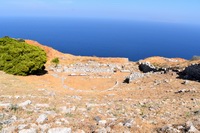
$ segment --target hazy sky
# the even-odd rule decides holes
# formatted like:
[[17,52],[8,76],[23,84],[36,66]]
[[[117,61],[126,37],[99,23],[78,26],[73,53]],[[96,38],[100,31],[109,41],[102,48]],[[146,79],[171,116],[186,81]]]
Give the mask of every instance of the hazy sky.
[[44,16],[53,17],[55,16],[60,17],[68,17],[99,18],[108,19],[106,18],[115,19],[121,19],[123,20],[128,19],[132,20],[153,21],[175,22],[192,23],[200,24],[200,0],[0,0],[0,16],[26,16],[33,17],[31,16],[38,17]]

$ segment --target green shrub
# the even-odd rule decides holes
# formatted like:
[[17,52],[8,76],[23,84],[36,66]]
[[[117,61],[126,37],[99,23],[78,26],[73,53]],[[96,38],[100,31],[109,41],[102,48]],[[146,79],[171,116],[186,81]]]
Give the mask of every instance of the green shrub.
[[55,58],[51,60],[51,63],[55,64],[57,66],[58,65],[60,61],[59,62],[59,58]]
[[3,38],[0,38],[0,70],[2,70],[6,72],[7,73],[17,75],[23,75],[23,76],[32,74],[36,74],[40,71],[44,70],[44,64],[45,64],[47,59],[46,54],[43,50],[36,46],[33,46],[26,43],[21,40],[16,40],[7,36]]

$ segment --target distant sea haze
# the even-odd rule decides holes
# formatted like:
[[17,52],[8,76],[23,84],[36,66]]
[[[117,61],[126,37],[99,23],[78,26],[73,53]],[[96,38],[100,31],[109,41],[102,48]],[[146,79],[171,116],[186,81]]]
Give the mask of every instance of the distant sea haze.
[[0,18],[0,37],[7,36],[18,38],[30,39],[35,40],[42,44],[52,47],[62,52],[76,55],[87,56],[114,57],[125,57],[132,61],[137,61],[137,60],[152,56],[179,57],[187,59],[191,59],[193,55],[200,55],[200,27],[192,25],[177,24],[150,22],[125,21],[113,20],[98,20],[86,19],[43,18]]

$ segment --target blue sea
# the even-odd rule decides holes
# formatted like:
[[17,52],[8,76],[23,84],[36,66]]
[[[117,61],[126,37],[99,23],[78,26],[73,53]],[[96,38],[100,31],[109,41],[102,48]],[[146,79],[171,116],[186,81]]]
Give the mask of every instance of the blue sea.
[[0,37],[7,36],[18,38],[30,39],[35,40],[42,44],[52,47],[62,52],[76,55],[87,56],[112,57],[125,57],[132,61],[137,61],[137,60],[152,56],[179,57],[187,59],[191,59],[193,55],[200,55],[200,26],[196,25],[182,24],[178,24],[158,22],[129,21],[115,20],[92,19],[62,18],[20,18],[14,17],[10,18],[6,17],[0,17]]

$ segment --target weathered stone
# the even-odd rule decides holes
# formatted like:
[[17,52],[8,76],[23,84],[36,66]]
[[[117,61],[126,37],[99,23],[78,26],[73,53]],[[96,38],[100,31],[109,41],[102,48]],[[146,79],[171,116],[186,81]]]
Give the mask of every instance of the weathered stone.
[[24,129],[19,131],[19,133],[37,133],[37,130],[33,128],[29,128],[31,129]]
[[27,124],[20,124],[22,125],[18,125],[18,130],[21,130],[28,126]]
[[42,132],[44,132],[51,127],[49,124],[45,124],[43,125],[39,125],[39,129],[40,128]]
[[160,133],[166,132],[169,133],[173,133],[174,131],[174,129],[171,124],[164,126],[159,130],[157,131]]
[[14,132],[16,128],[15,126],[10,126],[12,127],[3,128],[1,131],[1,133],[14,133]]
[[72,108],[68,108],[65,106],[61,107],[60,108],[61,113],[66,113],[64,114],[68,113],[71,113],[76,110],[76,107],[74,105]]
[[192,93],[198,92],[194,89],[189,89],[185,90],[187,89],[181,89],[183,90],[179,90],[175,92],[175,94],[182,93],[194,92]]
[[154,72],[165,72],[168,70],[166,68],[156,67],[149,62],[139,62],[139,67],[140,71],[145,72],[143,73]]
[[57,119],[54,123],[59,126],[63,125],[62,124],[62,122],[58,120]]
[[51,128],[53,129],[49,129],[48,132],[49,133],[71,133],[71,128]]
[[48,118],[46,114],[41,114],[37,120],[35,121],[40,124],[41,124],[48,120]]
[[186,85],[190,82],[187,80],[185,80],[185,82],[184,80],[182,84]]
[[95,116],[93,119],[97,122],[98,122],[102,119],[98,116]]
[[50,107],[49,104],[37,104],[34,106],[39,107],[46,108]]
[[35,123],[30,123],[30,127],[33,128],[38,129],[38,125]]
[[136,73],[132,73],[130,76],[126,77],[126,80],[125,78],[124,83],[130,83],[135,80],[139,79],[145,76],[143,73],[135,72]]
[[123,126],[125,125],[121,122],[117,124],[119,125],[118,126],[122,127]]
[[200,64],[193,64],[193,65],[186,67],[184,71],[182,72],[187,75],[189,79],[192,78],[196,80],[200,80]]
[[0,120],[3,119],[4,115],[3,113],[0,113]]
[[0,107],[7,108],[8,108],[12,105],[9,103],[0,103]]
[[107,133],[107,130],[104,128],[102,128],[98,130],[98,133]]
[[110,128],[112,127],[106,127],[106,131],[109,133],[110,133],[112,129]]
[[75,133],[85,133],[85,131],[79,129],[74,132]]
[[32,102],[29,100],[28,100],[24,102],[19,104],[18,106],[21,107],[25,107],[31,104]]
[[129,128],[131,128],[134,122],[134,120],[133,119],[129,119],[129,120],[124,121],[123,125]]
[[191,121],[187,121],[189,122],[186,122],[186,128],[189,130],[186,132],[191,133],[200,133],[200,131],[195,128],[197,127],[194,127],[193,123]]
[[105,126],[107,122],[106,120],[100,120],[99,122],[98,120],[98,125],[103,126],[101,127],[105,127]]
[[15,110],[19,109],[19,106],[16,104],[11,104],[9,108],[11,110],[17,111]]
[[9,119],[1,122],[1,123],[6,125],[14,123],[17,119],[17,117],[15,116],[13,116]]

